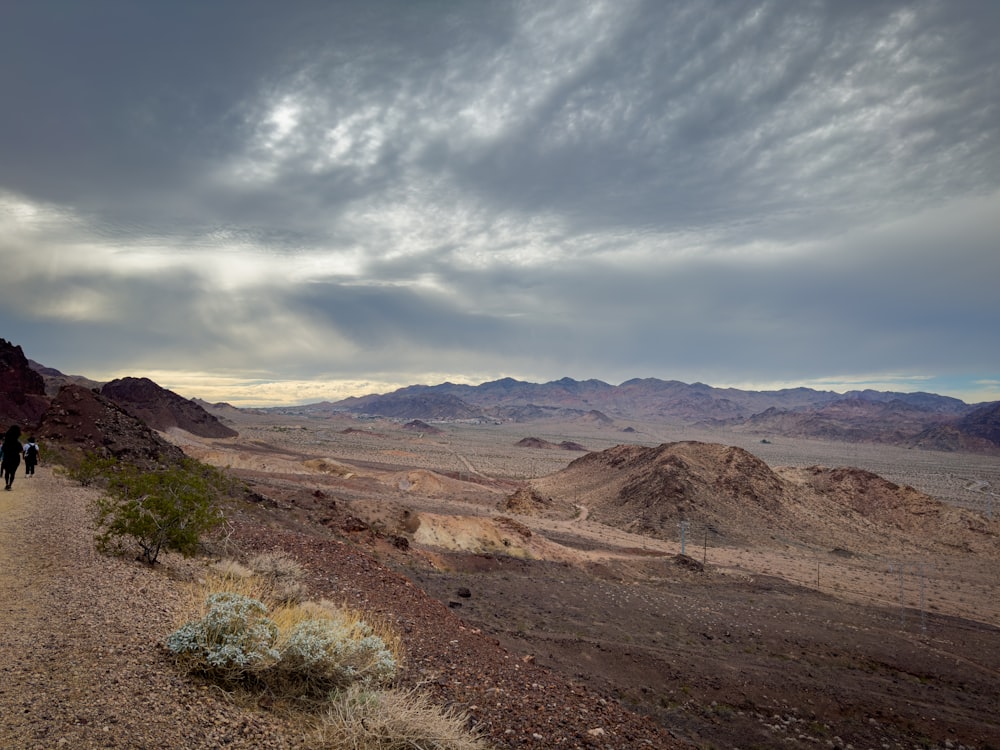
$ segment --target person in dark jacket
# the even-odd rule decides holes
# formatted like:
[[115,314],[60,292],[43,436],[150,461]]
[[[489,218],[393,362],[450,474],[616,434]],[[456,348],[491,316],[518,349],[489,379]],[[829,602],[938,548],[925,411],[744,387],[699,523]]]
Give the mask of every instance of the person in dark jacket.
[[34,437],[30,437],[24,447],[25,476],[32,476],[35,472],[35,467],[39,460],[40,449]]
[[19,427],[15,425],[9,428],[4,436],[2,451],[3,455],[0,465],[5,483],[5,490],[11,490],[16,471],[19,466],[23,447],[19,441],[21,432]]

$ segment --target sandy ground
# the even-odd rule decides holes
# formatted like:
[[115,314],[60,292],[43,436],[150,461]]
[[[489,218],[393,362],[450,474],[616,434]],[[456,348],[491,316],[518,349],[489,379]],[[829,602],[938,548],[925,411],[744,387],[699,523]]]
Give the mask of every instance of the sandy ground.
[[[233,468],[304,526],[322,522],[330,504],[361,519],[361,534],[384,558],[478,629],[494,634],[503,644],[653,716],[679,738],[708,747],[1000,747],[1000,723],[993,710],[1000,687],[1000,572],[996,554],[968,554],[940,539],[912,540],[899,549],[859,543],[845,551],[778,536],[768,544],[730,545],[695,527],[686,530],[682,551],[705,570],[676,565],[674,556],[682,550],[681,538],[650,539],[595,523],[581,506],[573,519],[554,520],[503,512],[501,502],[527,479],[560,470],[580,453],[514,447],[522,437],[575,441],[597,451],[626,441],[653,445],[670,440],[697,439],[739,444],[775,466],[859,466],[934,495],[949,504],[987,509],[985,501],[1000,484],[1000,463],[995,458],[807,441],[759,442],[759,438],[642,426],[634,435],[576,425],[441,426],[441,436],[413,435],[392,422],[359,423],[347,418],[317,419],[254,417],[239,425],[240,439],[203,442],[175,435],[194,456]],[[406,533],[414,549],[399,558],[377,539]],[[334,471],[318,471],[314,460],[328,461]]]

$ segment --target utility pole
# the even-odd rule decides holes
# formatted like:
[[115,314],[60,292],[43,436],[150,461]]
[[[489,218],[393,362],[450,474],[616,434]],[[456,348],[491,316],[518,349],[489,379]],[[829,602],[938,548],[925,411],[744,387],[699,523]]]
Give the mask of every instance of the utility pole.
[[920,576],[920,585],[919,600],[921,624],[921,633],[925,635],[927,631],[926,612],[926,564],[921,561],[914,563],[906,563],[902,562],[889,564],[889,572],[892,573],[894,569],[898,570],[899,578],[900,628],[904,627],[905,606],[904,597],[904,579],[907,568],[911,574]]
[[900,627],[904,628],[904,585],[905,563],[895,563],[889,562],[889,572],[890,574],[894,572],[894,568],[898,570],[899,576],[899,596],[900,618]]
[[689,525],[689,521],[681,521],[679,525],[681,533],[681,556],[685,555],[685,542],[686,532]]

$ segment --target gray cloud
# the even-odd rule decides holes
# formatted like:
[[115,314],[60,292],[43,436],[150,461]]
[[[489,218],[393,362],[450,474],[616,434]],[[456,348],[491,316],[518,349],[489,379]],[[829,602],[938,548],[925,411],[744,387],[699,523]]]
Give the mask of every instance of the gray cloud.
[[866,373],[1000,379],[992,280],[997,275],[994,222],[1000,194],[1000,60],[995,53],[1000,7],[987,2],[853,3],[576,2],[487,4],[266,2],[172,3],[146,7],[113,0],[84,4],[52,0],[7,8],[0,34],[0,163],[0,261],[12,270],[0,277],[0,336],[26,340],[29,355],[65,370],[149,368],[294,380],[317,377],[406,383],[421,377],[600,377],[611,381],[645,375],[731,382],[807,381]]

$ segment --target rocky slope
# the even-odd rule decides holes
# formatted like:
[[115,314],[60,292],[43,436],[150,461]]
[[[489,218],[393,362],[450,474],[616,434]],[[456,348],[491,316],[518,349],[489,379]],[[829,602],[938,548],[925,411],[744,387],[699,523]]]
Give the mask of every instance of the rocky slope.
[[146,424],[109,399],[94,391],[77,385],[68,385],[63,387],[41,419],[37,434],[46,451],[62,452],[69,461],[76,460],[81,453],[95,453],[107,455],[141,464],[157,464],[175,462],[183,457],[182,451],[161,438]]
[[163,388],[147,378],[126,377],[109,382],[102,387],[101,394],[119,404],[127,411],[154,429],[162,431],[177,427],[199,437],[222,438],[236,436],[236,431],[226,426],[199,405],[167,389]]
[[0,420],[5,423],[35,424],[48,405],[44,380],[30,365],[21,348],[4,339],[0,339]]
[[996,556],[999,530],[979,514],[950,507],[910,487],[900,486],[861,469],[819,467],[774,469],[742,448],[689,441],[650,447],[623,445],[583,456],[553,475],[531,481],[535,493],[548,499],[555,514],[572,515],[580,504],[588,508],[591,518],[622,529],[664,539],[676,539],[680,523],[687,523],[728,542],[769,541],[777,537],[794,538],[826,547],[845,546],[875,551],[890,541],[904,547],[916,532],[928,539],[947,537],[947,544]]

